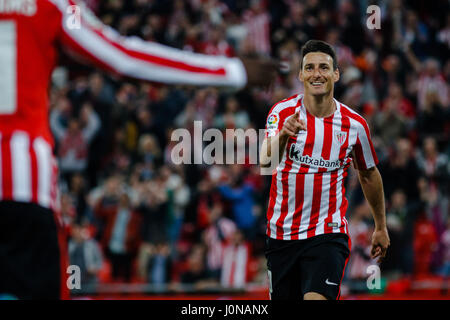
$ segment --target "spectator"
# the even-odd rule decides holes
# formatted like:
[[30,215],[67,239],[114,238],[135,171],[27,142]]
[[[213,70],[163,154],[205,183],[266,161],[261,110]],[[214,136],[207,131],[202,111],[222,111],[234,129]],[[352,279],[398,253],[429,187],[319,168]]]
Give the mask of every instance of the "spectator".
[[212,55],[218,55],[232,57],[235,55],[234,50],[225,38],[225,34],[223,28],[219,26],[214,26],[209,32],[208,39],[202,45],[201,52],[205,54]]
[[231,220],[223,216],[223,205],[219,202],[213,204],[208,215],[210,220],[209,225],[203,232],[203,241],[206,245],[207,251],[206,261],[207,263],[207,267],[213,276],[218,280],[220,279],[221,270],[224,260],[224,249],[231,241],[233,235],[237,228],[235,223]]
[[394,191],[398,189],[404,190],[407,196],[409,202],[417,201],[419,194],[417,186],[418,182],[418,178],[420,175],[420,171],[413,154],[414,149],[410,141],[405,138],[398,138],[395,142],[395,146],[391,153],[387,162],[383,163],[380,167],[384,182],[386,197],[390,198]]
[[427,93],[424,104],[424,109],[418,114],[417,121],[417,129],[420,141],[423,141],[424,138],[428,136],[433,136],[438,142],[443,142],[448,140],[448,130],[446,133],[446,126],[449,122],[449,115],[450,113],[445,110],[438,97],[436,91],[432,91]]
[[417,202],[407,202],[406,195],[402,189],[397,189],[392,195],[387,213],[387,225],[392,243],[390,250],[382,264],[383,270],[395,271],[397,274],[412,275],[413,257],[413,252],[411,244],[413,240],[413,233],[412,233],[414,222],[416,218],[416,214],[419,209]]
[[366,279],[367,275],[367,267],[375,262],[370,259],[370,253],[371,245],[370,241],[372,228],[368,222],[367,222],[370,217],[370,210],[366,201],[355,208],[354,212],[349,222],[349,227],[350,237],[352,241],[352,253],[349,259],[346,274],[346,278],[358,281]]
[[70,231],[73,224],[77,223],[77,213],[75,205],[74,205],[72,197],[68,194],[64,192],[61,196],[61,201],[60,199],[61,207],[61,214],[62,224],[66,232],[66,234],[70,234]]
[[334,47],[336,52],[337,60],[339,67],[343,70],[347,69],[346,68],[355,64],[355,59],[352,50],[347,46],[341,42],[341,37],[340,30],[336,28],[332,27],[327,32],[325,41]]
[[61,106],[53,109],[50,116],[51,127],[54,133],[55,137],[59,144],[58,151],[61,173],[67,177],[76,172],[83,172],[87,166],[88,152],[89,144],[100,127],[100,120],[90,104],[84,104],[80,113],[80,118],[69,117],[67,129],[61,123],[61,115],[63,111],[69,111]]
[[389,99],[384,106],[384,112],[380,112],[375,115],[374,126],[376,131],[386,146],[390,147],[392,142],[394,142],[396,137],[402,137],[407,135],[408,131],[408,123],[407,118],[402,115],[401,110],[399,110],[400,105],[397,101],[393,99]]
[[408,44],[412,48],[414,52],[419,58],[423,58],[426,53],[426,46],[429,40],[429,32],[427,27],[419,18],[417,12],[411,10],[407,10],[405,15],[405,19],[404,24],[401,30],[402,36],[402,40]]
[[184,220],[186,206],[188,205],[190,199],[191,193],[190,189],[185,183],[185,182],[182,170],[177,171],[181,174],[176,174],[176,168],[174,168],[173,172],[169,172],[170,168],[169,167],[165,167],[167,179],[167,187],[170,193],[172,193],[172,199],[173,203],[171,216],[171,220],[169,224],[168,235],[169,233],[169,241],[173,244],[177,241],[179,237],[182,224]]
[[423,142],[423,148],[418,152],[417,157],[417,161],[419,168],[421,172],[426,178],[430,180],[432,187],[438,188],[442,194],[447,194],[448,186],[449,171],[448,164],[448,157],[444,154],[439,152],[437,144],[436,139],[432,137],[426,137]]
[[148,243],[155,245],[166,243],[168,242],[168,228],[170,220],[169,211],[172,205],[172,201],[167,189],[164,173],[161,172],[153,179],[143,184],[143,188],[139,193],[139,205],[137,209],[142,215],[143,218],[141,228],[143,240]]
[[[448,205],[448,199],[439,197],[439,193],[435,186],[426,179],[422,177],[419,181],[420,197],[422,204],[422,209],[423,219],[417,219],[417,224],[421,225],[421,224],[425,225],[424,230],[432,229],[432,232],[428,230],[428,235],[423,237],[433,238],[433,244],[430,248],[428,266],[430,272],[435,271],[441,265],[444,252],[443,244],[438,242],[445,230],[446,213],[445,209]],[[425,265],[425,260],[421,262]]]
[[429,220],[422,214],[417,221],[414,227],[414,235],[415,235],[413,244],[414,252],[414,276],[418,278],[425,276],[429,276],[431,272],[433,252],[436,250],[437,242],[436,244],[437,238],[436,233],[433,226]]
[[255,218],[253,212],[254,205],[253,194],[253,186],[245,182],[244,181],[244,172],[242,172],[242,167],[238,165],[231,165],[231,177],[228,183],[225,183],[219,186],[218,189],[224,198],[232,203],[233,219],[236,223],[239,229],[241,229],[247,239],[253,240],[255,235],[255,227],[254,229]]
[[205,258],[206,249],[203,245],[199,244],[194,246],[189,254],[187,262],[187,269],[181,274],[180,278],[182,284],[187,284],[193,286],[194,289],[199,290],[207,289],[212,287],[216,287],[218,283],[209,273],[206,267]]
[[140,136],[138,144],[138,153],[136,161],[141,164],[142,164],[142,168],[140,172],[141,176],[139,177],[144,181],[148,180],[154,177],[154,171],[157,165],[161,164],[162,158],[161,151],[158,143],[154,135],[146,134]]
[[70,184],[68,192],[76,209],[76,220],[79,222],[93,222],[94,217],[93,216],[92,210],[89,206],[87,202],[87,196],[88,188],[86,180],[84,176],[79,173],[75,173],[70,180]]
[[243,233],[238,229],[236,229],[232,237],[232,241],[224,249],[224,256],[221,275],[221,285],[226,288],[245,288],[248,280],[250,253],[249,247],[245,240]]
[[243,20],[247,28],[247,36],[246,40],[250,46],[255,52],[267,55],[269,55],[271,50],[270,43],[270,16],[267,11],[265,7],[265,3],[260,0],[251,0],[250,8],[243,14]]
[[132,275],[132,264],[137,252],[141,240],[139,227],[142,219],[139,213],[132,209],[129,196],[124,192],[115,194],[118,195],[117,204],[110,206],[105,206],[105,198],[100,199],[95,208],[95,212],[98,218],[103,221],[105,226],[102,237],[102,244],[106,253],[107,258],[111,261],[112,267],[112,276],[114,280],[130,282]]
[[99,245],[95,240],[91,238],[87,229],[78,224],[73,224],[72,229],[71,238],[68,245],[69,257],[70,264],[78,266],[80,269],[81,278],[80,282],[83,289],[83,285],[95,285],[98,281],[98,274],[103,265],[103,259],[101,250]]
[[102,166],[105,171],[125,175],[129,173],[129,169],[132,161],[132,156],[127,149],[126,144],[126,134],[124,128],[118,128],[114,130],[113,135],[112,148],[111,152],[107,155],[103,157],[103,166]]
[[225,112],[221,115],[215,117],[214,126],[219,129],[236,129],[240,128],[245,130],[249,124],[249,118],[247,112],[243,110],[240,110],[239,101],[234,97],[229,97],[225,103]]
[[427,96],[431,93],[435,93],[437,101],[441,105],[445,108],[449,108],[449,99],[448,86],[445,81],[445,80],[440,72],[440,62],[433,58],[428,58],[425,62],[423,66],[419,64],[418,68],[424,68],[420,75],[418,79],[417,88],[417,92],[418,110],[422,111],[426,109],[427,100]]
[[402,88],[400,84],[396,82],[393,82],[389,84],[387,97],[383,101],[381,106],[381,110],[389,112],[390,108],[394,108],[402,118],[410,120],[414,119],[416,115],[416,111],[414,105],[405,97],[404,97]]
[[361,72],[358,68],[351,66],[346,69],[342,74],[342,83],[346,88],[343,94],[342,100],[346,105],[350,105],[356,108],[360,108],[362,105],[362,95],[363,91],[362,76]]
[[170,254],[170,249],[169,245],[165,243],[161,243],[157,245],[153,245],[149,243],[142,243],[142,244],[139,250],[138,263],[138,272],[141,278],[152,284],[159,286],[165,285],[169,283],[171,279],[172,260]]

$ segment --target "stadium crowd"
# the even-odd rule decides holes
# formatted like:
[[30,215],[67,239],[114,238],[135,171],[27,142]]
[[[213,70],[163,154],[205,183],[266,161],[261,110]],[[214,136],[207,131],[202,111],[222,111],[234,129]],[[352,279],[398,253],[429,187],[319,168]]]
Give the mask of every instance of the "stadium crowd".
[[[170,141],[173,130],[184,127],[192,132],[194,119],[202,121],[202,129],[264,129],[268,112],[273,104],[303,90],[298,78],[300,48],[309,39],[324,39],[336,48],[341,79],[335,86],[335,97],[364,116],[369,123],[384,183],[388,226],[392,244],[381,267],[383,275],[393,278],[402,276],[417,277],[429,274],[450,276],[450,217],[449,213],[450,151],[449,137],[450,129],[450,10],[448,1],[423,1],[281,0],[273,1],[251,0],[132,0],[84,0],[102,21],[127,36],[136,36],[186,50],[215,55],[238,56],[265,55],[282,61],[282,70],[271,88],[248,88],[238,91],[208,87],[173,86],[116,79],[72,62],[54,72],[51,93],[51,126],[57,143],[56,152],[60,161],[61,211],[69,236],[70,263],[81,266],[84,283],[119,282],[162,284],[190,284],[199,289],[217,285],[228,288],[241,288],[251,282],[265,284],[266,269],[263,251],[270,176],[259,175],[259,166],[247,163],[242,165],[175,165],[170,156],[177,141]],[[347,215],[353,246],[345,281],[367,278],[366,267],[374,263],[369,256],[372,229],[370,209],[364,199],[355,171],[351,168],[346,188],[349,205]],[[366,7],[376,3],[381,9],[381,29],[368,29]]]

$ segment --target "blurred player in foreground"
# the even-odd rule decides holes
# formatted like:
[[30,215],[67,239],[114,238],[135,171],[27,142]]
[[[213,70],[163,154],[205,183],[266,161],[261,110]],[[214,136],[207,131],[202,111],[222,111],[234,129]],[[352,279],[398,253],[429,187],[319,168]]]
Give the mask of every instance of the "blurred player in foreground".
[[80,61],[92,64],[115,75],[156,82],[201,85],[227,86],[239,88],[249,85],[266,85],[275,74],[275,65],[271,61],[256,59],[243,59],[201,55],[187,52],[144,41],[140,39],[122,37],[115,31],[104,25],[84,6],[79,5],[80,23],[77,27],[69,7],[79,3],[69,0],[2,0],[0,7],[0,222],[2,229],[0,236],[0,294],[10,294],[21,299],[50,299],[69,298],[65,280],[66,264],[65,240],[61,232],[58,214],[57,169],[56,160],[52,152],[54,144],[49,126],[48,115],[50,78],[61,48]]
[[385,256],[389,241],[386,225],[383,184],[377,166],[378,160],[372,144],[368,126],[365,120],[350,108],[334,99],[334,83],[340,79],[334,49],[324,41],[310,40],[303,47],[301,69],[298,77],[304,84],[304,92],[281,101],[273,106],[267,118],[266,138],[263,142],[260,163],[270,164],[277,169],[273,172],[267,218],[267,231],[266,254],[268,266],[271,299],[299,299],[312,300],[339,299],[340,286],[352,244],[348,234],[348,223],[345,217],[348,204],[345,194],[344,182],[351,162],[358,170],[359,179],[365,196],[372,209],[375,225],[372,241],[372,257],[380,259]]

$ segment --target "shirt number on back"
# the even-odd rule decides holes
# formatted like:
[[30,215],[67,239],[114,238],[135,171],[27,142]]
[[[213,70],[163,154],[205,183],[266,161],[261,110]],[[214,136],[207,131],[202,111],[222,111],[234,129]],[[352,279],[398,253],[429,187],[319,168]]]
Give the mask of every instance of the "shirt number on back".
[[16,25],[14,21],[0,21],[0,98],[0,115],[8,114],[12,114],[16,111],[17,105],[16,96],[17,98],[16,85],[17,81],[16,62],[17,53],[16,38]]

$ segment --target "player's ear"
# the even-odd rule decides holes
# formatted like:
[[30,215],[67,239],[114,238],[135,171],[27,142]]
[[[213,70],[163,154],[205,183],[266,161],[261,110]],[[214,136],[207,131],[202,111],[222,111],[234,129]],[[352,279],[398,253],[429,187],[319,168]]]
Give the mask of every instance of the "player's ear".
[[302,66],[299,71],[298,79],[302,82],[303,82],[303,79]]
[[337,82],[340,78],[340,73],[338,68],[336,68],[333,72],[333,78],[334,82]]

